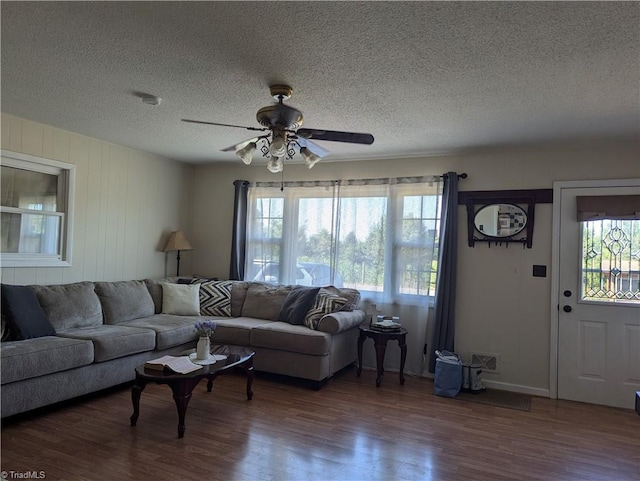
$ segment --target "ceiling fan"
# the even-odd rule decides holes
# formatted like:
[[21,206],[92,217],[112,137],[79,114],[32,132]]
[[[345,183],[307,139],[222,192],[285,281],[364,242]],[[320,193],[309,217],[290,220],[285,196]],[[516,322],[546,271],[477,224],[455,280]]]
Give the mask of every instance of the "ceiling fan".
[[256,115],[257,120],[262,127],[251,127],[222,123],[185,119],[181,120],[185,122],[227,127],[243,128],[247,130],[267,132],[263,135],[259,135],[223,149],[221,151],[234,151],[247,166],[252,162],[255,151],[259,146],[263,156],[268,158],[267,169],[271,172],[275,173],[283,171],[283,162],[284,158],[291,159],[298,151],[308,167],[312,168],[322,157],[326,156],[329,152],[312,141],[331,141],[371,145],[374,141],[372,134],[315,129],[300,128],[303,122],[303,116],[300,111],[283,103],[291,97],[293,93],[292,87],[282,84],[270,85],[270,94],[278,103],[259,109]]

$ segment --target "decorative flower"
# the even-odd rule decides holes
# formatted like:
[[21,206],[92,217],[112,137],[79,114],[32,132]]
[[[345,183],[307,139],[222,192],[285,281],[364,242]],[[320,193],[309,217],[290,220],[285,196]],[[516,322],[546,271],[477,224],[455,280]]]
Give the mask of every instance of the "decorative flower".
[[194,326],[197,333],[200,337],[210,337],[214,332],[217,327],[215,321],[197,321]]

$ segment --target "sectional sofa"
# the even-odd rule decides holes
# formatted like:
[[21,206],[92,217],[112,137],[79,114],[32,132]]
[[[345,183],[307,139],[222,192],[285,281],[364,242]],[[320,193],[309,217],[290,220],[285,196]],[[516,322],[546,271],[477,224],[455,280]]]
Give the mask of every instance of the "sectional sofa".
[[311,380],[318,389],[327,378],[356,360],[358,327],[366,315],[358,308],[359,292],[350,289],[324,288],[303,288],[299,286],[277,286],[255,282],[221,281],[196,278],[178,282],[174,279],[106,282],[84,282],[62,285],[38,286],[2,286],[3,324],[8,326],[11,337],[0,345],[1,363],[1,417],[6,417],[134,380],[134,368],[148,360],[167,354],[181,354],[194,349],[197,339],[194,325],[198,320],[213,319],[217,324],[212,343],[250,346],[256,353],[253,366],[258,370]]

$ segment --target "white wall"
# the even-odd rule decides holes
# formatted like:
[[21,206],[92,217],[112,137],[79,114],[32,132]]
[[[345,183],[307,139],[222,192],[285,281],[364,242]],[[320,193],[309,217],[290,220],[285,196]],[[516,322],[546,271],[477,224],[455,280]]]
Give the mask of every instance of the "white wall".
[[[543,394],[549,389],[550,278],[532,277],[533,264],[546,265],[550,275],[552,228],[552,204],[537,204],[532,249],[523,249],[520,245],[496,246],[482,243],[473,248],[467,247],[466,208],[459,207],[459,234],[456,321],[456,350],[467,359],[471,351],[501,355],[500,374],[484,374],[485,379],[524,387],[531,392]],[[310,171],[302,165],[285,165],[284,180],[367,178],[390,176],[440,174],[448,171],[467,172],[468,178],[460,181],[460,190],[551,189],[554,181],[640,177],[640,153],[638,144],[629,142],[593,143],[586,144],[489,150],[446,156],[333,163],[323,160]],[[276,181],[281,177],[267,173],[264,163],[247,167],[239,164],[195,167],[193,243],[204,247],[193,252],[193,264],[200,274],[227,278],[229,269],[233,200],[233,180]],[[399,314],[404,325],[409,329],[407,371],[420,374],[425,333],[425,312],[419,309],[388,305],[386,309]],[[394,343],[390,343],[385,362],[388,369],[399,368],[399,351]],[[369,341],[365,346],[365,364],[374,366],[373,347]],[[385,382],[397,382],[391,374]]]
[[[1,144],[3,149],[76,164],[75,212],[73,239],[72,266],[51,268],[2,268],[0,272],[2,283],[25,285],[70,283],[85,280],[125,280],[175,275],[175,253],[164,254],[161,250],[171,230],[184,230],[189,238],[190,230],[192,168],[187,164],[159,157],[8,115],[1,114]],[[181,273],[190,272],[190,251],[182,254]]]

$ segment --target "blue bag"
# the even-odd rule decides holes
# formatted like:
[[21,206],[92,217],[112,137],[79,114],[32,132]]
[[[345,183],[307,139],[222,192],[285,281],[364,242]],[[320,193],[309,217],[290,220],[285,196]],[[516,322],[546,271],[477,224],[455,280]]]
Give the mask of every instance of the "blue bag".
[[455,397],[460,391],[463,379],[462,362],[457,354],[447,351],[435,351],[437,357],[436,362],[434,384],[434,394],[439,396],[450,397]]

